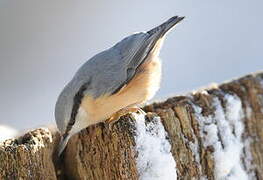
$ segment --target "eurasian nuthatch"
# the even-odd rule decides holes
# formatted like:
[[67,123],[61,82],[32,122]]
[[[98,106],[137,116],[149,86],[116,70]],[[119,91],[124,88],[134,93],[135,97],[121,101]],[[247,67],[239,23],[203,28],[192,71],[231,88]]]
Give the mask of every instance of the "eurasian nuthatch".
[[104,121],[109,122],[116,120],[125,113],[137,111],[139,105],[152,98],[159,88],[161,73],[161,63],[158,57],[163,40],[167,32],[184,18],[176,16],[147,32],[141,32],[133,34],[125,38],[112,47],[96,55],[86,62],[77,72],[71,81],[65,87],[58,98],[55,110],[55,115],[57,126],[62,135],[62,138],[59,149],[59,154],[61,154],[71,136],[90,125]]

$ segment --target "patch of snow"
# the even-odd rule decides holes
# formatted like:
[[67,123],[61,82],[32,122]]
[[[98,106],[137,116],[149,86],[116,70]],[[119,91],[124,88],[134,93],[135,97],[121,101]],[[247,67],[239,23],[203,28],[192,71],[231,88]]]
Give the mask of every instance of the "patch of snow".
[[249,179],[255,179],[256,175],[254,171],[255,167],[255,166],[253,163],[252,165],[253,159],[250,149],[250,145],[252,141],[252,139],[251,138],[247,138],[246,140],[245,138],[244,145],[244,154],[243,159],[244,157],[244,162],[245,168],[249,176]]
[[247,118],[251,118],[252,114],[252,107],[251,109],[250,105],[247,104],[246,107],[246,116]]
[[201,178],[200,176],[200,180],[208,180],[207,177],[202,176]]
[[261,78],[262,77],[257,78],[259,79],[259,82],[262,88],[263,88],[263,77]]
[[205,147],[212,146],[214,149],[213,155],[214,155],[215,168],[214,172],[215,178],[219,180],[224,179],[230,180],[233,179],[246,180],[251,178],[245,170],[242,164],[242,157],[246,159],[246,161],[252,161],[248,157],[244,157],[244,143],[242,140],[242,135],[244,130],[243,119],[244,115],[242,109],[242,105],[240,100],[238,97],[227,94],[223,97],[226,101],[226,105],[225,112],[218,98],[214,98],[213,106],[215,107],[215,114],[212,116],[204,117],[201,113],[202,109],[196,106],[194,107],[195,113],[199,122],[200,126],[201,136],[204,142]]
[[1,133],[0,138],[0,142],[5,140],[8,139],[13,138],[18,134],[17,130],[14,129],[10,127],[2,125],[0,125],[0,131]]
[[257,97],[259,100],[259,102],[261,106],[261,113],[263,113],[263,95],[259,94],[258,93]]
[[[199,153],[200,149],[199,151],[199,144],[198,146],[197,141],[195,137],[195,143],[194,143],[190,141],[188,141],[189,145],[191,150],[194,155],[195,161],[199,164],[200,164],[200,157]],[[199,167],[201,166],[197,166]]]
[[136,149],[138,153],[137,162],[137,167],[139,175],[139,180],[172,180],[177,179],[176,167],[176,163],[170,151],[172,147],[167,139],[167,134],[161,122],[159,117],[154,118],[151,122],[147,123],[146,124],[144,115],[133,114],[136,120]]

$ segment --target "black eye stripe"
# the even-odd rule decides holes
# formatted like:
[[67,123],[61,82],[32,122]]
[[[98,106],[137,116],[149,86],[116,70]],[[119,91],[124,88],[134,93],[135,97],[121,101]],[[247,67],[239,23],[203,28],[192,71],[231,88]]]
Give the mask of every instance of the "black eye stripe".
[[74,101],[73,103],[73,107],[71,113],[70,120],[68,124],[65,132],[63,136],[63,138],[66,138],[72,128],[73,125],[75,124],[76,118],[78,111],[79,108],[82,100],[84,96],[84,92],[87,88],[87,84],[83,84],[75,95],[73,101]]

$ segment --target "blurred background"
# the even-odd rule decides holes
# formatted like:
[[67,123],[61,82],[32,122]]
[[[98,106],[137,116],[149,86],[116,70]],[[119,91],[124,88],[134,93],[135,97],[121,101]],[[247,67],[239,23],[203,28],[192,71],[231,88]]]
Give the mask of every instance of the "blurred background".
[[54,123],[54,108],[57,97],[64,86],[72,77],[76,71],[84,62],[97,53],[110,47],[126,36],[134,32],[148,30],[175,15],[187,16],[186,18],[175,30],[168,34],[160,55],[163,62],[163,79],[161,88],[155,98],[160,99],[177,94],[181,94],[213,82],[219,82],[263,69],[263,51],[262,47],[263,39],[262,11],[263,1],[259,0],[250,1],[246,0],[204,0],[200,1],[192,0],[168,0],[164,1],[150,0],[117,0],[113,1],[99,0],[94,1],[86,0],[68,0],[64,1],[54,0],[39,1],[35,0],[0,0],[0,88],[0,120],[1,134],[6,129],[16,129],[20,131]]

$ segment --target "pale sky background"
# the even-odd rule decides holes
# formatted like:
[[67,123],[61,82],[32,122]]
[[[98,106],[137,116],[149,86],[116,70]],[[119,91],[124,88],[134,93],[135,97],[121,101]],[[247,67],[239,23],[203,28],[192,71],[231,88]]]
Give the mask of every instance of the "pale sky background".
[[90,1],[78,0],[47,0],[43,1],[35,0],[0,0],[0,100],[0,125],[7,125],[21,130],[38,127],[47,124],[54,123],[54,106],[58,95],[64,86],[72,77],[76,71],[84,62],[97,53],[113,45],[124,37],[134,32],[148,30],[175,15],[187,16],[185,20],[173,31],[168,35],[160,55],[163,61],[163,79],[161,88],[155,98],[161,98],[190,91],[199,87],[207,85],[213,82],[220,82],[263,69],[263,26],[262,22],[263,14],[263,0],[216,0],[168,0],[162,1],[158,0],[117,0],[113,1],[103,0]]

